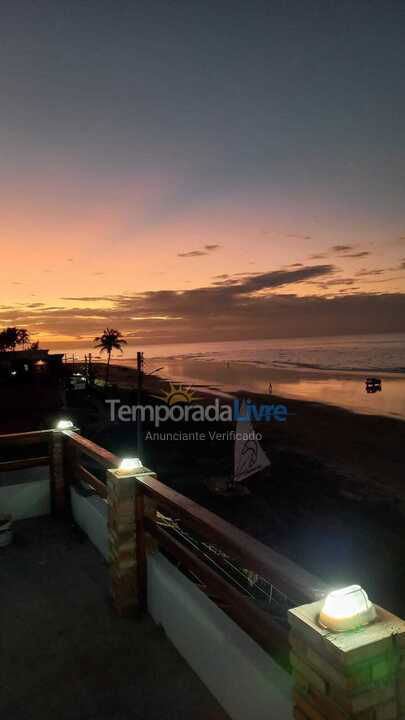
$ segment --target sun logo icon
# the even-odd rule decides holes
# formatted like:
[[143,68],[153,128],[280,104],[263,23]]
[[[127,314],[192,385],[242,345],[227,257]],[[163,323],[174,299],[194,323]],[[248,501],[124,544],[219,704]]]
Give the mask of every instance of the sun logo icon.
[[152,396],[158,399],[163,400],[170,406],[178,404],[188,404],[201,399],[201,398],[194,394],[193,390],[190,386],[186,386],[181,384],[169,383],[169,390],[163,390],[158,394]]

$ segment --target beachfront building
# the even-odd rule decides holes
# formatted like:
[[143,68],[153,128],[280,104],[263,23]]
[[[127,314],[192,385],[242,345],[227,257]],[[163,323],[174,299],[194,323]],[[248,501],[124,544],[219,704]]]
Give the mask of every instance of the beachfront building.
[[23,430],[33,426],[41,427],[46,415],[59,409],[63,404],[63,377],[64,373],[63,354],[50,354],[48,349],[25,350],[0,352],[0,432],[7,432]]
[[0,352],[0,382],[5,383],[30,382],[36,378],[43,377],[61,377],[63,372],[63,354],[49,354],[49,349],[28,349],[26,350],[10,351]]

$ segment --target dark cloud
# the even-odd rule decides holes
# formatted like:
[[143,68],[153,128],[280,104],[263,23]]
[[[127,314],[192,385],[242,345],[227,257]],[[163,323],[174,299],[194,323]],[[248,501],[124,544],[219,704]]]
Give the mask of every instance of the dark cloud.
[[370,255],[371,253],[367,251],[363,251],[359,252],[350,254],[345,254],[341,257],[358,258],[362,258]]
[[236,278],[230,278],[222,280],[218,280],[213,283],[213,285],[217,286],[221,286],[234,285],[239,283],[239,280]]
[[199,257],[207,254],[216,250],[222,246],[218,244],[204,244],[204,249],[200,249],[186,252],[182,253],[178,253],[178,257],[183,257],[187,258],[192,257]]
[[[86,302],[94,307],[41,307],[0,311],[0,316],[12,324],[23,324],[31,330],[41,323],[41,329],[53,333],[94,338],[105,325],[117,327],[124,333],[138,333],[142,318],[142,342],[146,344],[157,342],[201,342],[209,340],[231,340],[240,338],[293,337],[301,335],[378,332],[399,332],[405,330],[405,295],[397,293],[361,292],[352,277],[337,277],[335,266],[326,264],[264,272],[258,275],[233,276],[219,279],[219,284],[194,289],[150,291],[141,293],[70,298],[69,301]],[[314,293],[306,296],[296,296],[299,283],[313,284]],[[93,304],[98,301],[112,302],[112,309],[96,310]],[[318,287],[328,294],[320,297]]]
[[309,256],[309,259],[313,260],[320,259],[325,259],[326,255],[324,254],[316,254]]
[[226,279],[230,277],[228,274],[224,273],[225,274],[221,274],[213,276],[213,279],[217,279],[219,280]]
[[340,294],[345,293],[353,293],[356,291],[360,290],[360,287],[358,286],[353,286],[346,288],[342,288],[338,290],[339,295]]
[[287,266],[288,267],[293,267],[291,268],[298,267],[303,267],[303,264],[301,263],[293,263]]
[[239,289],[240,292],[247,293],[254,292],[260,290],[277,288],[286,285],[307,280],[313,277],[328,275],[334,272],[335,268],[331,265],[322,265],[318,266],[310,266],[295,270],[282,270],[272,271],[251,277],[247,278]]
[[332,246],[331,251],[334,252],[346,252],[354,248],[352,247],[354,246],[348,245],[339,244],[337,245]]
[[[381,332],[399,332],[405,330],[405,294],[360,293],[354,284],[343,288],[334,286],[326,288],[334,291],[335,295],[324,297],[316,295],[298,297],[294,293],[259,295],[247,293],[245,286],[236,285],[217,286],[183,291],[161,291],[145,293],[139,296],[120,298],[112,310],[102,314],[107,318],[99,323],[89,318],[85,326],[95,336],[105,323],[109,323],[125,332],[134,332],[139,326],[138,316],[146,317],[142,324],[143,342],[177,342],[236,339],[240,338],[289,337],[300,335]],[[66,310],[63,317],[52,317],[49,321],[53,331],[62,330],[73,334],[83,333],[83,319],[76,317],[66,320]],[[147,321],[147,315],[168,317],[159,323],[157,334],[156,323]],[[340,293],[341,288],[347,291]]]
[[178,253],[178,257],[183,257],[187,258],[192,257],[197,257],[205,255],[209,254],[208,253],[203,251],[197,250],[193,251],[191,251],[183,253]]
[[332,287],[343,285],[349,286],[354,284],[355,280],[352,278],[337,278],[321,282],[317,281],[310,281],[310,284],[314,285],[320,288],[325,289]]
[[356,277],[377,276],[387,271],[389,269],[385,269],[381,268],[380,269],[366,270],[362,270],[355,273],[355,277]]
[[313,238],[309,235],[297,234],[287,234],[286,237],[298,239],[309,240]]

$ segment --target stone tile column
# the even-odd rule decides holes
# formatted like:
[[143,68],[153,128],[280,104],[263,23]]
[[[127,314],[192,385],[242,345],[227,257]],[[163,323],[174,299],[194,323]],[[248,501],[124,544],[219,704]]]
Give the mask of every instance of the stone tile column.
[[[119,615],[128,615],[139,609],[139,574],[138,570],[139,552],[137,552],[137,531],[143,533],[143,525],[137,528],[135,512],[135,494],[137,483],[137,478],[147,474],[153,477],[157,476],[150,471],[128,475],[120,475],[118,471],[110,468],[107,472],[108,506],[109,566],[110,566],[111,590],[114,607]],[[153,520],[156,516],[156,503],[145,497],[145,514]],[[142,546],[148,553],[155,549],[155,545],[146,534],[146,538],[141,538]]]
[[[56,515],[60,515],[69,512],[70,506],[69,486],[74,480],[75,474],[76,450],[75,446],[67,446],[66,438],[63,430],[53,429],[50,436],[49,445],[50,488],[52,513]],[[73,427],[70,429],[76,433],[80,432],[79,428]]]
[[58,514],[64,512],[66,505],[65,475],[64,470],[64,455],[63,432],[54,429],[51,434],[49,445],[50,473],[50,482],[51,500],[52,514]]
[[377,619],[371,624],[360,629],[339,633],[332,632],[319,626],[318,619],[323,601],[298,607],[289,611],[291,658],[294,682],[293,699],[295,720],[390,720],[405,719],[405,622],[377,606]]

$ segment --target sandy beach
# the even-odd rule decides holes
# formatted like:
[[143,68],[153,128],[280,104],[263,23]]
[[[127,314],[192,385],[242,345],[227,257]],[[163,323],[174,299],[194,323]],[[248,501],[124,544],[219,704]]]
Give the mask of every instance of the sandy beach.
[[[382,604],[397,612],[404,611],[405,574],[398,575],[405,538],[404,522],[405,498],[403,483],[405,424],[402,420],[370,414],[360,414],[326,404],[282,397],[272,393],[271,403],[285,403],[288,409],[287,422],[257,422],[254,428],[264,436],[261,443],[272,463],[270,472],[261,473],[246,482],[251,494],[245,498],[230,500],[211,494],[206,481],[217,475],[229,475],[232,471],[233,441],[209,441],[144,440],[143,461],[156,471],[162,481],[211,509],[287,555],[332,584],[363,582]],[[94,426],[86,422],[87,407],[81,419],[83,430],[101,444],[120,454],[127,454],[136,447],[136,431],[133,423],[119,423]],[[129,368],[112,365],[110,379],[114,386],[108,397],[118,397],[124,403],[136,403],[136,372]],[[153,375],[145,378],[145,401],[152,394],[159,394],[170,387],[165,380]],[[212,402],[213,394],[200,386],[198,393],[205,403]],[[249,392],[249,398],[269,402],[269,397]],[[96,373],[103,378],[105,366],[96,366]],[[178,426],[174,429],[189,431],[190,426]]]

